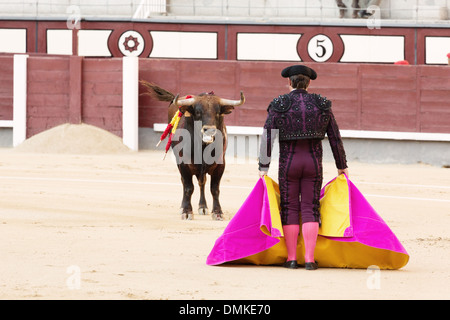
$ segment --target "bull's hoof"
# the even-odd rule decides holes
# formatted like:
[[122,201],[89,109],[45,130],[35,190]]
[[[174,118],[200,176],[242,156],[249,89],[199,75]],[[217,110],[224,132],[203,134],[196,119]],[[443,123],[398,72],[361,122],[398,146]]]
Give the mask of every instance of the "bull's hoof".
[[192,212],[186,212],[181,214],[181,219],[184,220],[193,220],[194,218],[194,216]]
[[208,215],[209,213],[209,212],[208,208],[204,207],[205,208],[199,208],[198,210],[198,214],[201,215]]
[[194,218],[194,216],[192,210],[180,208],[181,219],[184,220],[193,220]]
[[213,212],[212,215],[212,219],[216,221],[221,221],[225,220],[223,218],[223,213],[219,212]]

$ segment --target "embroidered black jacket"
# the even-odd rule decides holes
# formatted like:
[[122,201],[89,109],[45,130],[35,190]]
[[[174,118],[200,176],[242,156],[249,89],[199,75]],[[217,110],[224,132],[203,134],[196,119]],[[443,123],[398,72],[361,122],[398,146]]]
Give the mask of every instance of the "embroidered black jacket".
[[270,164],[271,155],[275,134],[278,134],[280,142],[285,141],[301,139],[317,139],[322,140],[327,135],[338,170],[347,168],[346,156],[338,126],[331,109],[331,101],[317,94],[309,94],[306,90],[296,89],[287,94],[279,96],[272,101],[267,110],[268,114],[264,127],[264,131],[261,140],[259,166],[261,170],[267,170]]

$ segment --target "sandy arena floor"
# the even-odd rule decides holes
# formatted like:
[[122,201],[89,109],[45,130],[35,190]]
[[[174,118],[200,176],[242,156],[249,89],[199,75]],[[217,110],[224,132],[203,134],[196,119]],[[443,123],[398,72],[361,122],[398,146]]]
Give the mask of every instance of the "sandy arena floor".
[[[0,299],[450,299],[450,238],[448,233],[450,222],[450,169],[421,165],[383,165],[350,163],[350,177],[398,237],[410,255],[410,262],[400,270],[380,272],[380,288],[371,288],[368,282],[371,275],[367,270],[321,268],[311,273],[303,269],[289,270],[274,266],[206,266],[205,261],[214,243],[258,180],[256,163],[228,163],[221,187],[221,201],[226,217],[225,222],[212,221],[210,216],[196,216],[194,221],[181,221],[179,213],[182,189],[176,166],[170,157],[162,161],[163,151],[98,155],[86,155],[25,153],[4,149],[0,151]],[[324,163],[325,181],[332,179],[336,172],[333,163]],[[198,189],[192,198],[195,211],[198,203]],[[270,176],[277,177],[272,165]]]

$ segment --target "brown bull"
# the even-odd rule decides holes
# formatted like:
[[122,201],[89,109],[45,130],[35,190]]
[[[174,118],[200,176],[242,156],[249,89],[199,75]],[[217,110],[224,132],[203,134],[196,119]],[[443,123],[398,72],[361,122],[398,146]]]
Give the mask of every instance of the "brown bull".
[[183,113],[179,123],[178,128],[171,144],[177,163],[183,186],[183,197],[181,205],[182,219],[193,220],[193,213],[191,199],[194,189],[192,176],[196,176],[200,187],[199,214],[208,215],[208,211],[205,196],[206,173],[211,176],[210,188],[213,200],[212,216],[213,220],[223,220],[223,214],[219,200],[220,183],[225,167],[225,154],[227,143],[227,136],[224,115],[231,113],[235,106],[241,105],[246,101],[242,92],[239,100],[233,100],[223,99],[212,94],[202,94],[180,98],[172,93],[152,83],[140,81],[147,89],[149,95],[158,100],[171,102],[168,109],[168,116],[169,122],[179,110]]

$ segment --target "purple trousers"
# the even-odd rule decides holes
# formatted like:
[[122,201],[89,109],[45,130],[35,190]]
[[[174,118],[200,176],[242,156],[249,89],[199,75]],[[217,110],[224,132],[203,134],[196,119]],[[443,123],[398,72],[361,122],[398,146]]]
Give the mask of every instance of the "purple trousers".
[[317,139],[299,139],[301,140],[284,141],[280,141],[279,177],[281,216],[282,225],[300,224],[300,214],[301,216],[301,222],[320,222],[320,216],[319,210],[320,202],[320,193],[323,179],[322,158],[322,141]]

